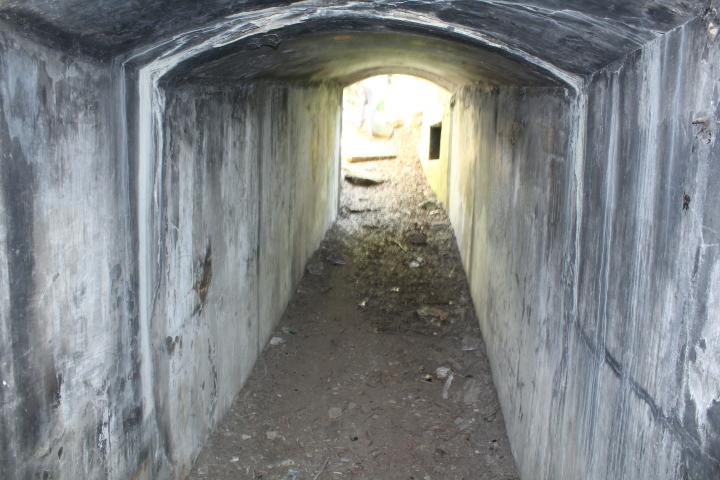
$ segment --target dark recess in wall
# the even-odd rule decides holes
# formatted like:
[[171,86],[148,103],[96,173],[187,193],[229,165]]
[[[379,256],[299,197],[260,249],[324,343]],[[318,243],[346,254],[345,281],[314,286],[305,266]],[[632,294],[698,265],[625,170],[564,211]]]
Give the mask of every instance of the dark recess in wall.
[[441,149],[442,127],[442,123],[438,123],[430,127],[429,155],[429,160],[439,160],[440,156]]

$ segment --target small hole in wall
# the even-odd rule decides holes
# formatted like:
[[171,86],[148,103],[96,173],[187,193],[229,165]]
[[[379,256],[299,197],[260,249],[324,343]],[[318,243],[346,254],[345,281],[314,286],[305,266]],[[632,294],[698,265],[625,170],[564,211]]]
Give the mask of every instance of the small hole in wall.
[[442,123],[438,123],[430,127],[429,160],[439,160],[440,158],[441,143],[442,133]]

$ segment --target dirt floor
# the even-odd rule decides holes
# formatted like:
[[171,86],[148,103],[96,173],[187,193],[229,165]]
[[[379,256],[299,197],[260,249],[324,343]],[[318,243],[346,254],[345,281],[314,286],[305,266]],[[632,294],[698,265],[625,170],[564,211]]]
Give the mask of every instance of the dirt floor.
[[344,181],[339,220],[308,265],[307,271],[281,322],[242,392],[203,450],[190,477],[194,479],[286,479],[291,480],[366,479],[380,480],[519,479],[510,450],[503,420],[451,228],[443,208],[435,202],[412,149],[405,148],[397,160],[375,162],[361,165],[387,180],[379,186],[356,186]]

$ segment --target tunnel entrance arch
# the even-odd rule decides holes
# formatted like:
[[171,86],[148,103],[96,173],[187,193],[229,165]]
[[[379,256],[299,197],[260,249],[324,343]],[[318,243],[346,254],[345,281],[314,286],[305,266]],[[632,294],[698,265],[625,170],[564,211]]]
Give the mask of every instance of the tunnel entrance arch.
[[[363,77],[389,72],[410,74],[431,80],[450,90],[465,84],[537,86],[568,88],[577,96],[581,83],[578,78],[510,46],[500,44],[463,28],[427,23],[427,19],[415,13],[384,15],[358,18],[330,8],[318,19],[307,13],[257,18],[249,29],[246,22],[235,22],[188,34],[181,48],[159,45],[136,52],[119,65],[123,71],[131,65],[136,72],[137,104],[136,151],[128,152],[136,165],[139,263],[139,308],[142,382],[145,403],[166,411],[144,410],[144,416],[158,416],[161,431],[171,432],[172,412],[184,406],[181,400],[170,409],[164,399],[173,386],[153,386],[157,379],[183,367],[170,365],[157,355],[158,345],[173,344],[179,336],[156,319],[164,261],[163,242],[166,219],[163,202],[173,201],[163,195],[164,171],[168,170],[164,128],[167,93],[174,85],[198,83],[224,85],[240,82],[308,80],[313,83],[345,85]],[[268,315],[277,319],[283,311],[266,305],[259,292],[255,292],[254,308],[258,321],[246,334],[256,338],[246,346],[247,365],[256,356],[269,335],[269,329],[262,331],[259,316]],[[202,437],[218,411],[227,409],[229,391],[234,394],[240,384],[236,383],[221,396],[225,400],[206,399],[208,416],[197,425],[185,429]],[[166,435],[166,454],[191,459],[195,441],[183,437],[183,428]],[[194,258],[194,268],[186,262],[183,290],[196,292],[204,270],[197,252],[184,254]],[[254,127],[252,135],[261,135],[271,126],[265,120]],[[297,267],[293,267],[292,278],[276,289],[289,291],[288,284],[297,280]],[[196,311],[199,307],[195,305],[174,310],[172,315],[181,317],[183,308]],[[256,238],[259,243],[262,231],[260,206]],[[583,118],[581,97],[576,112],[577,119]],[[203,253],[211,251],[211,239],[206,238]],[[572,136],[582,137],[580,120]],[[283,306],[288,299],[276,298],[271,302]],[[306,247],[300,258],[306,258],[314,247]],[[262,266],[254,265],[258,279],[262,274]],[[254,249],[260,263],[260,244]],[[339,145],[335,146],[334,156],[339,157]],[[330,200],[336,210],[339,199]],[[335,216],[320,215],[329,221]],[[581,151],[580,140],[573,143]],[[257,194],[261,196],[263,187],[259,185]],[[213,365],[204,365],[211,370],[218,368]],[[329,129],[340,127],[338,121]]]

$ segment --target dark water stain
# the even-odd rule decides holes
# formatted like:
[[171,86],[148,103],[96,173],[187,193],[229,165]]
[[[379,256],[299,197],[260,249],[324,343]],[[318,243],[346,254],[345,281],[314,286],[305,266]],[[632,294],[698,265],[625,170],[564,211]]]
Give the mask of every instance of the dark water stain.
[[687,391],[685,394],[685,409],[683,417],[683,425],[685,429],[689,432],[698,432],[698,426],[696,418],[697,411],[695,402]]
[[[707,413],[707,424],[702,428],[697,421],[697,407],[695,402],[686,391],[685,396],[685,409],[683,420],[682,430],[685,434],[681,456],[681,478],[690,480],[701,479],[711,479],[720,478],[720,402],[715,401]],[[701,429],[707,430],[708,441],[704,449],[700,447],[701,443],[700,436]]]
[[646,11],[650,19],[654,22],[662,26],[667,27],[671,26],[677,21],[675,13],[667,7],[663,5],[651,5]]
[[143,416],[143,408],[140,404],[140,406],[128,407],[123,410],[122,417],[123,432],[126,434],[135,430],[141,425]]
[[212,253],[211,244],[209,241],[205,253],[204,259],[199,262],[198,267],[198,273],[196,282],[193,288],[198,298],[198,303],[192,315],[202,312],[206,302],[212,279]]
[[48,387],[47,391],[48,395],[48,402],[54,410],[60,406],[62,397],[61,389],[63,384],[63,377],[62,373],[57,373],[53,378],[52,376],[48,382]]
[[707,426],[708,446],[707,446],[709,455],[717,459],[720,459],[720,400],[714,400],[711,406],[707,411]]
[[[9,293],[9,326],[11,341],[11,357],[14,363],[14,383],[16,387],[17,403],[22,409],[12,413],[8,412],[8,417],[16,417],[16,437],[10,440],[22,450],[33,450],[41,440],[41,420],[38,415],[45,403],[44,396],[37,386],[35,358],[31,354],[33,345],[36,340],[35,323],[32,301],[36,287],[34,279],[35,263],[33,248],[34,242],[34,193],[36,181],[36,171],[31,162],[26,158],[19,139],[10,137],[9,127],[6,121],[4,102],[0,97],[0,151],[2,155],[0,165],[0,186],[6,213],[7,234],[6,243],[6,254],[8,265]],[[3,398],[3,404],[10,403],[10,398]],[[3,392],[3,397],[12,394]]]
[[171,355],[175,352],[176,348],[181,349],[182,347],[182,337],[178,336],[173,337],[168,335],[165,339],[165,349],[168,354]]
[[210,371],[212,378],[212,388],[210,394],[210,399],[209,418],[213,419],[215,415],[217,406],[218,384],[218,373],[215,360],[216,352],[215,352],[208,338],[208,358],[210,365]]

